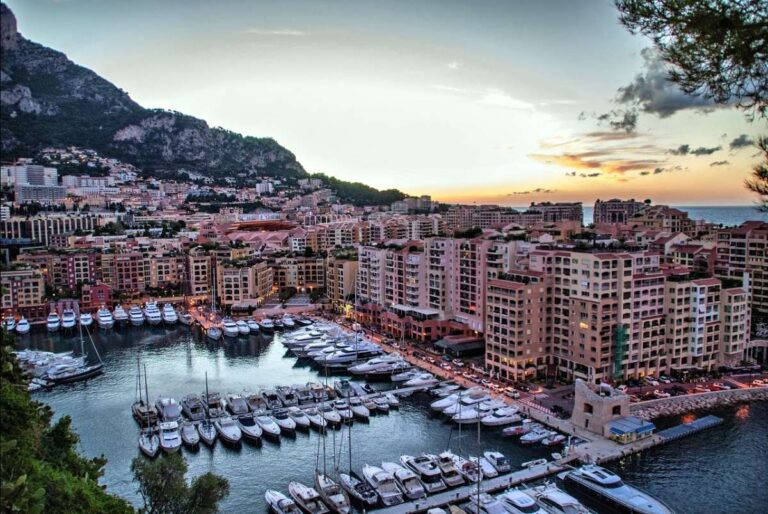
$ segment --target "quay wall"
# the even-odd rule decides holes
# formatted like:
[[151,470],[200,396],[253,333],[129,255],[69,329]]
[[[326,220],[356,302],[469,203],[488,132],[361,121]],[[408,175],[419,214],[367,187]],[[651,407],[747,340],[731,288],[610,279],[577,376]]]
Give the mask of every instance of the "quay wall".
[[657,417],[677,415],[696,410],[704,410],[726,405],[733,405],[738,403],[758,401],[768,401],[768,387],[762,388],[751,388],[715,391],[653,400],[630,404],[630,413],[646,420],[650,420]]

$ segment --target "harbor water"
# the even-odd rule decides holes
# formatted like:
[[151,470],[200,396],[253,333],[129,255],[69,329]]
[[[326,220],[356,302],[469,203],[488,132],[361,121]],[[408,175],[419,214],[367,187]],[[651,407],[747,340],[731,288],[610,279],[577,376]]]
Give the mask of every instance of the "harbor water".
[[[147,366],[150,399],[163,395],[180,399],[184,394],[204,392],[207,372],[209,390],[225,393],[326,380],[314,368],[297,364],[280,343],[280,333],[272,339],[258,336],[211,344],[200,332],[180,325],[175,327],[130,327],[104,332],[94,329],[93,339],[105,364],[105,374],[91,380],[34,394],[35,398],[49,404],[58,416],[69,415],[81,440],[81,451],[88,456],[105,455],[108,460],[104,481],[110,491],[140,505],[130,470],[131,460],[139,455],[137,444],[138,429],[129,409],[135,398],[137,357]],[[738,513],[762,512],[768,501],[768,490],[754,485],[768,476],[768,404],[755,404],[715,413],[727,420],[724,424],[677,442],[610,465],[630,482],[662,498],[679,513],[721,512]],[[237,450],[218,443],[212,450],[203,446],[196,452],[183,451],[192,477],[210,470],[229,479],[232,491],[222,504],[222,512],[265,512],[264,491],[271,488],[287,492],[287,483],[296,480],[311,485],[315,468],[334,468],[333,454],[338,455],[342,472],[349,467],[347,434],[333,430],[325,439],[326,459],[322,457],[322,437],[315,431],[282,438],[279,443],[264,441],[259,447],[245,443]],[[352,430],[352,468],[359,472],[363,465],[397,460],[401,454],[436,453],[450,447],[456,454],[473,455],[492,448],[508,455],[514,464],[548,456],[550,451],[540,446],[523,446],[512,440],[502,440],[499,430],[483,429],[479,444],[475,427],[459,429],[429,412],[430,395],[417,394],[401,400],[401,407],[387,415],[372,416],[369,423],[356,422]],[[17,339],[17,346],[63,352],[79,346],[77,337],[37,331]],[[389,387],[389,383],[373,384],[379,388]]]

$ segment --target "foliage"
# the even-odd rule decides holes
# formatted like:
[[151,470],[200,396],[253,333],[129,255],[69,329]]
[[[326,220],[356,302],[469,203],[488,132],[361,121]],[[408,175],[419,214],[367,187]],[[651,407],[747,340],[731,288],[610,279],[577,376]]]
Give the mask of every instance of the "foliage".
[[181,455],[174,453],[163,458],[150,461],[138,456],[132,461],[131,469],[134,474],[134,481],[138,482],[138,491],[144,502],[144,512],[151,514],[212,514],[217,511],[219,502],[229,494],[229,482],[224,478],[211,473],[206,473],[194,479],[191,486],[187,485],[186,475],[188,468],[185,460]]
[[[53,413],[50,408],[31,399],[26,387],[27,383],[9,346],[0,349],[0,431],[2,438],[0,445],[0,504],[3,512],[46,513],[126,513],[134,511],[127,502],[107,493],[98,483],[107,460],[103,457],[88,459],[81,456],[75,451],[79,438],[71,429],[71,418],[64,416],[52,424]],[[3,334],[3,340],[8,341],[8,334]]]
[[480,236],[483,233],[482,228],[478,227],[472,227],[465,230],[455,230],[453,237],[456,238],[465,238],[469,239]]
[[768,212],[768,137],[759,137],[756,146],[759,148],[762,155],[762,162],[754,166],[751,179],[746,179],[746,187],[759,195],[759,209],[764,212]]
[[389,204],[404,199],[407,195],[396,189],[379,190],[361,183],[344,181],[321,173],[311,175],[312,178],[320,179],[331,189],[335,191],[337,196],[341,202],[357,205],[382,205]]
[[768,117],[768,11],[764,0],[616,0],[621,22],[630,32],[643,34],[651,38],[664,60],[672,66],[668,77],[687,94],[707,98],[719,104],[735,103],[753,116]]

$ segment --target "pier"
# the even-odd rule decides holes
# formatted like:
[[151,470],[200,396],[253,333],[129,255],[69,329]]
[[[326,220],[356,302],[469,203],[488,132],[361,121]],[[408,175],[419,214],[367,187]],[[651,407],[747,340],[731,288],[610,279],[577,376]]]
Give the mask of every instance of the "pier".
[[664,444],[696,433],[709,428],[722,424],[724,420],[723,419],[713,415],[709,415],[707,416],[688,423],[684,423],[658,432],[657,435],[663,439],[660,444]]

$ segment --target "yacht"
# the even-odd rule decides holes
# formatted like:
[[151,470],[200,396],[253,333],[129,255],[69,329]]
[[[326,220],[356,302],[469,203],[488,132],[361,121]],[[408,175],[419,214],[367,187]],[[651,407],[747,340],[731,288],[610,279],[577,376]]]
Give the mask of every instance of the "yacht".
[[341,486],[326,474],[317,472],[315,476],[315,488],[324,502],[330,509],[333,512],[337,514],[347,514],[351,512],[351,508],[350,501],[347,494]]
[[288,407],[294,406],[298,405],[298,398],[292,387],[288,386],[278,386],[276,389],[276,393],[281,402],[283,406]]
[[214,420],[214,425],[219,436],[224,441],[229,443],[236,444],[240,442],[242,438],[242,432],[235,420],[228,416],[222,416]]
[[155,301],[146,301],[144,308],[144,313],[149,324],[152,325],[157,325],[161,323],[163,319],[162,314]]
[[313,402],[314,398],[311,391],[309,387],[296,384],[292,386],[298,400],[299,404],[303,404]]
[[590,514],[590,511],[586,508],[576,499],[561,490],[551,482],[546,484],[529,489],[524,492],[529,495],[550,514]]
[[362,470],[364,478],[368,483],[378,494],[381,499],[382,504],[386,507],[403,503],[403,495],[398,487],[393,475],[378,467],[365,464]]
[[378,411],[377,405],[372,398],[368,396],[363,396],[365,397],[361,397],[361,399],[362,405],[368,409],[370,413],[374,413]]
[[485,451],[483,457],[496,469],[499,474],[503,474],[507,473],[511,471],[511,463],[507,457],[501,453],[497,451]]
[[209,419],[203,419],[197,426],[198,431],[200,438],[206,445],[211,446],[215,443],[217,436],[217,431],[215,426],[213,422]]
[[469,460],[474,463],[479,464],[480,468],[482,472],[482,476],[486,478],[494,478],[498,476],[498,472],[491,462],[484,457],[474,457],[470,456]]
[[461,389],[461,385],[451,382],[444,384],[437,388],[430,391],[430,395],[440,398],[444,398],[452,394],[457,393]]
[[283,406],[281,401],[275,390],[262,390],[262,395],[267,405],[268,409],[278,409]]
[[288,489],[291,496],[302,510],[308,514],[325,514],[330,512],[328,508],[323,502],[318,492],[314,489],[298,482],[294,481],[289,483]]
[[192,421],[199,421],[205,419],[205,410],[199,396],[194,394],[190,394],[181,399],[182,412],[186,418]]
[[179,427],[176,421],[159,422],[160,440],[160,445],[162,450],[167,453],[172,453],[178,451],[181,446],[182,442],[179,431]]
[[246,319],[246,323],[251,333],[256,334],[259,332],[259,324],[254,319],[250,318]]
[[424,486],[415,473],[409,469],[393,462],[383,462],[382,465],[383,470],[393,475],[398,485],[408,500],[416,500],[425,497],[427,493]]
[[264,399],[261,395],[256,393],[244,392],[243,396],[246,400],[248,407],[250,411],[255,412],[269,409]]
[[285,315],[282,319],[282,324],[284,328],[284,329],[289,330],[296,328],[296,323],[293,319],[293,318],[287,315]]
[[306,385],[310,390],[315,402],[323,402],[328,400],[329,396],[328,392],[325,387],[321,384],[316,382],[308,382]]
[[603,508],[625,513],[640,514],[671,514],[673,510],[660,500],[650,495],[624,483],[619,476],[608,470],[596,465],[586,465],[561,474],[567,490],[584,497],[585,501],[591,501]]
[[199,444],[200,438],[198,430],[194,423],[187,421],[182,422],[179,430],[180,434],[183,444],[192,449],[196,448]]
[[113,312],[113,317],[115,322],[121,324],[125,323],[129,320],[129,316],[124,309],[119,303],[115,308]]
[[287,408],[287,412],[288,414],[295,424],[297,429],[307,430],[310,428],[311,422],[309,418],[306,413],[299,408],[295,406]]
[[521,421],[521,417],[518,413],[518,408],[513,406],[508,407],[504,407],[494,410],[492,414],[486,415],[480,419],[482,425],[491,427],[502,426],[516,423]]
[[522,435],[520,439],[521,444],[532,444],[540,442],[544,439],[556,434],[554,432],[549,430],[543,427],[531,430],[529,433]]
[[97,310],[96,319],[98,326],[102,329],[110,329],[114,326],[115,320],[113,314],[104,306],[103,306]]
[[255,416],[254,413],[243,415],[236,419],[242,433],[245,438],[254,441],[260,441],[263,431],[256,421]]
[[142,428],[139,437],[138,442],[139,448],[143,454],[150,458],[156,457],[160,449],[160,439],[154,428]]
[[279,409],[272,412],[272,417],[277,425],[278,425],[282,433],[291,434],[295,433],[296,427],[296,422],[290,417],[285,409]]
[[135,326],[139,326],[144,323],[145,317],[143,312],[139,306],[134,305],[130,308],[128,313],[131,324]]
[[166,303],[163,307],[161,315],[163,320],[166,324],[173,325],[178,322],[179,318],[174,308],[170,303]]
[[349,407],[352,412],[353,416],[359,419],[364,420],[368,420],[370,415],[370,411],[367,407],[363,405],[361,398],[357,397],[353,397],[349,399]]
[[399,458],[402,465],[412,470],[423,484],[426,492],[432,494],[446,489],[446,485],[442,478],[441,471],[433,460],[429,457],[425,455],[414,457],[408,455],[404,455]]
[[493,414],[496,409],[503,408],[506,404],[501,400],[488,400],[471,407],[460,410],[450,418],[457,424],[478,423],[481,419]]
[[214,326],[210,326],[206,331],[206,334],[207,338],[213,341],[219,341],[223,335],[222,330],[218,327]]
[[132,404],[131,408],[134,419],[142,426],[154,426],[158,421],[158,414],[157,410],[154,406],[150,405],[142,399],[140,399]]
[[93,321],[93,317],[91,313],[89,312],[81,312],[79,316],[79,322],[81,326],[85,327],[89,327],[92,325]]
[[15,330],[18,334],[23,335],[29,333],[31,328],[29,321],[28,321],[23,315],[16,324]]
[[345,400],[337,400],[332,403],[334,408],[338,413],[342,421],[347,422],[351,422],[353,418],[353,414],[349,406],[349,403]]
[[567,437],[562,434],[554,434],[542,440],[541,443],[544,446],[556,446],[562,444],[566,441]]
[[499,500],[501,500],[509,513],[514,514],[547,514],[530,496],[519,490],[515,489],[511,489],[499,496]]
[[341,424],[342,418],[338,411],[334,409],[334,408],[327,404],[323,404],[318,407],[318,410],[321,414],[327,423],[333,426]]
[[249,413],[249,409],[247,401],[242,395],[235,394],[229,393],[226,398],[226,408],[232,415],[237,416]]
[[70,309],[64,309],[61,320],[61,327],[66,330],[71,329],[75,326],[76,322],[76,316],[74,312]]
[[530,432],[535,429],[544,428],[541,424],[533,422],[531,419],[524,419],[521,425],[511,426],[513,427],[507,427],[502,430],[502,437],[515,437],[524,435]]
[[14,331],[16,327],[16,321],[14,317],[12,316],[7,316],[3,321],[3,327],[10,333]]
[[223,402],[219,393],[217,392],[211,392],[207,394],[203,393],[201,397],[202,402],[208,418],[216,418],[225,415],[225,410]]
[[480,468],[475,461],[468,460],[458,455],[453,454],[452,458],[455,465],[461,475],[465,478],[467,482],[476,483],[481,480],[483,476]]
[[49,315],[47,319],[47,328],[49,332],[53,332],[58,331],[61,325],[61,321],[59,316],[57,312],[52,311]]
[[384,397],[387,401],[389,404],[390,408],[398,409],[400,405],[400,402],[396,395],[392,393],[386,393]]
[[265,437],[266,436],[275,439],[279,438],[281,431],[280,427],[271,416],[269,416],[264,413],[254,413],[256,422],[262,430]]
[[463,509],[472,514],[507,514],[507,511],[503,502],[486,493],[474,493],[470,495],[469,502]]
[[239,332],[239,335],[245,336],[249,335],[251,331],[246,321],[242,320],[238,320],[237,322],[236,320],[236,325]]
[[89,365],[69,365],[65,364],[52,366],[42,378],[55,384],[66,383],[71,383],[88,379],[100,375],[103,371],[103,363]]
[[310,426],[318,430],[323,430],[327,426],[327,422],[323,415],[319,412],[317,408],[312,407],[304,410],[304,412],[310,423]]
[[168,397],[161,397],[156,400],[155,405],[159,416],[162,421],[167,422],[178,421],[181,417],[182,412],[178,403],[175,399]]
[[182,311],[178,313],[178,317],[179,321],[184,325],[189,326],[193,325],[194,319],[190,313],[182,309]]
[[301,510],[294,501],[290,499],[280,492],[270,489],[265,492],[265,500],[274,514],[302,514]]
[[440,470],[442,477],[442,479],[448,487],[453,487],[465,484],[464,483],[464,478],[459,472],[454,463],[454,454],[449,451],[445,451],[436,456],[430,455],[429,456],[435,463]]
[[354,375],[364,375],[368,373],[373,372],[382,368],[385,368],[394,363],[403,362],[403,358],[396,354],[390,354],[373,358],[361,364],[359,364],[349,367],[348,372]]
[[373,397],[373,401],[376,406],[377,411],[385,414],[389,412],[390,408],[390,402],[384,397],[379,396],[374,398]]
[[483,393],[464,394],[461,399],[451,404],[443,409],[442,413],[450,417],[454,416],[460,412],[467,410],[482,402],[490,400],[490,395],[486,392],[481,392]]
[[275,327],[274,324],[271,319],[267,318],[265,318],[258,322],[261,331],[266,333],[270,333],[274,332]]
[[239,337],[239,331],[237,325],[233,319],[228,317],[223,319],[222,324],[223,324],[222,328],[223,332],[226,337],[235,338]]
[[350,474],[340,473],[339,476],[340,484],[347,492],[353,503],[363,511],[371,510],[377,506],[378,502],[378,495],[370,486],[353,472],[348,473]]

